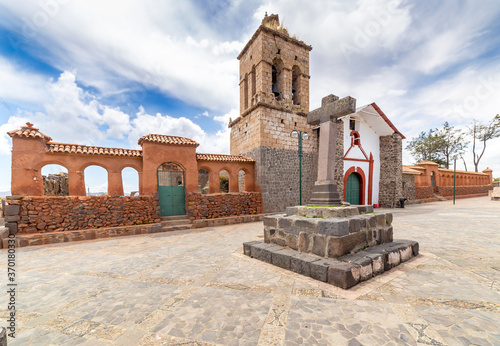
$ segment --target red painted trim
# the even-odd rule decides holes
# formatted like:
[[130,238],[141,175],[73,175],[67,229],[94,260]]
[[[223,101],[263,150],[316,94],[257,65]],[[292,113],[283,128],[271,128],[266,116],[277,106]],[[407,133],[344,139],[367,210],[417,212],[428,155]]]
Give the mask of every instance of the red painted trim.
[[344,202],[346,199],[346,187],[348,178],[350,174],[354,173],[358,173],[360,177],[361,182],[360,183],[360,204],[365,204],[365,184],[366,180],[364,172],[360,167],[350,167],[346,172],[344,178]]
[[402,139],[404,139],[406,138],[394,125],[388,118],[381,109],[377,106],[375,102],[371,104],[377,112],[381,116],[383,120],[385,120],[388,125],[397,133],[400,135],[401,135]]
[[373,184],[373,168],[374,162],[372,153],[370,153],[369,169],[368,188],[368,205],[372,205]]
[[363,159],[351,158],[344,158],[344,160],[349,161],[365,162],[369,162],[371,160],[367,159]]
[[[347,151],[344,156],[344,160],[364,161],[368,162],[369,161],[368,157],[361,144],[359,132],[353,130],[350,134],[351,140],[351,145],[349,149]],[[347,156],[350,151],[354,146],[358,146],[365,157],[366,160],[361,159],[347,158]]]

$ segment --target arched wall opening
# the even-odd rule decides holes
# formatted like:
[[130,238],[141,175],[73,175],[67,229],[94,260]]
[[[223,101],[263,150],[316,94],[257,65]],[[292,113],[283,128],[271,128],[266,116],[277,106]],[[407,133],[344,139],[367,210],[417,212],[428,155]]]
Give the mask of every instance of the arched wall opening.
[[84,177],[86,194],[87,196],[92,195],[103,195],[108,194],[108,173],[106,169],[100,166],[95,165],[91,165],[86,167],[84,171]]
[[301,103],[301,87],[300,78],[301,72],[299,67],[295,65],[292,69],[292,103],[295,105],[300,105]]
[[228,193],[229,191],[229,186],[230,182],[229,173],[227,170],[224,169],[219,172],[219,177],[220,185],[219,192],[222,193]]
[[139,174],[137,170],[131,167],[125,167],[121,172],[124,194],[126,196],[130,196],[139,195]]
[[199,189],[198,189],[200,194],[209,194],[210,189],[210,185],[209,178],[210,174],[208,170],[203,168],[198,170],[198,185]]
[[69,185],[68,170],[64,166],[56,164],[49,164],[42,167],[41,172],[43,181],[44,193],[45,196],[69,196]]

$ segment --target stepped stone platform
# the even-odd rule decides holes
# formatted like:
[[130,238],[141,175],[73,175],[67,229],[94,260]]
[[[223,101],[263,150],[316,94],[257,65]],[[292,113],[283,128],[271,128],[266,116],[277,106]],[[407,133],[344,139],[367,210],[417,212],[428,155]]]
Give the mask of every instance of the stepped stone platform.
[[244,243],[244,253],[249,256],[294,272],[346,289],[394,267],[418,254],[419,243],[409,240],[401,240],[393,241],[392,213],[374,214],[372,206],[314,207],[310,206],[288,207],[286,214],[268,216],[264,217],[264,242],[259,241]]

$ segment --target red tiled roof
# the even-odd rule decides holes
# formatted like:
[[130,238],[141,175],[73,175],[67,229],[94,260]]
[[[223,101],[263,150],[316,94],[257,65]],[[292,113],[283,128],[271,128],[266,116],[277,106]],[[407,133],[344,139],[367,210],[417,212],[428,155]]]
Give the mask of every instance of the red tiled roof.
[[145,136],[144,136],[139,139],[138,144],[142,146],[143,142],[147,141],[161,143],[165,144],[184,145],[191,145],[198,146],[199,144],[191,139],[177,136],[162,135],[156,134],[149,134]]
[[214,161],[233,162],[255,162],[255,160],[241,155],[234,155],[214,154],[210,154],[198,153],[196,154],[197,160],[204,161]]
[[51,153],[68,153],[72,154],[95,155],[125,156],[136,157],[142,157],[142,151],[138,150],[114,148],[80,145],[76,144],[60,143],[49,142],[47,145],[47,151]]
[[418,175],[422,174],[422,172],[417,170],[418,169],[414,169],[415,167],[411,166],[413,167],[403,165],[402,170],[404,175],[405,174],[409,174]]
[[11,137],[18,136],[20,137],[35,138],[40,138],[44,139],[48,141],[52,140],[52,138],[40,132],[38,128],[34,128],[32,123],[27,123],[26,126],[22,126],[21,129],[15,130],[6,133]]
[[388,118],[385,114],[378,106],[374,101],[371,105],[373,106],[373,107],[377,112],[390,127],[404,139],[406,138],[395,126]]

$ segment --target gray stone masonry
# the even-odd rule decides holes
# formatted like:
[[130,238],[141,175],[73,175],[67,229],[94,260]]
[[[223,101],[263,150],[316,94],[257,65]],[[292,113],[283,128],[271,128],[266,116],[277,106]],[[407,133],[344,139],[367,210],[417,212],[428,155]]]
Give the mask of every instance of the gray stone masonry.
[[312,254],[303,254],[285,247],[254,241],[243,244],[245,255],[249,256],[311,278],[345,289],[352,287],[360,282],[365,281],[390,269],[418,255],[418,243],[410,240],[397,240],[392,242],[368,248],[359,252],[334,259],[328,259]]
[[286,213],[263,217],[264,229],[264,239],[265,243],[278,245],[309,254],[313,254],[327,258],[336,258],[352,252],[356,252],[364,248],[392,241],[392,214],[374,214],[372,206],[313,207],[304,206],[296,206],[286,208]]
[[393,241],[393,215],[389,213],[374,214],[372,206],[345,206],[335,207],[295,206],[286,208],[286,213],[266,216],[263,218],[264,232],[264,243],[258,241],[243,243],[244,254],[279,267],[346,289],[392,268],[419,254],[419,243],[409,240]]

